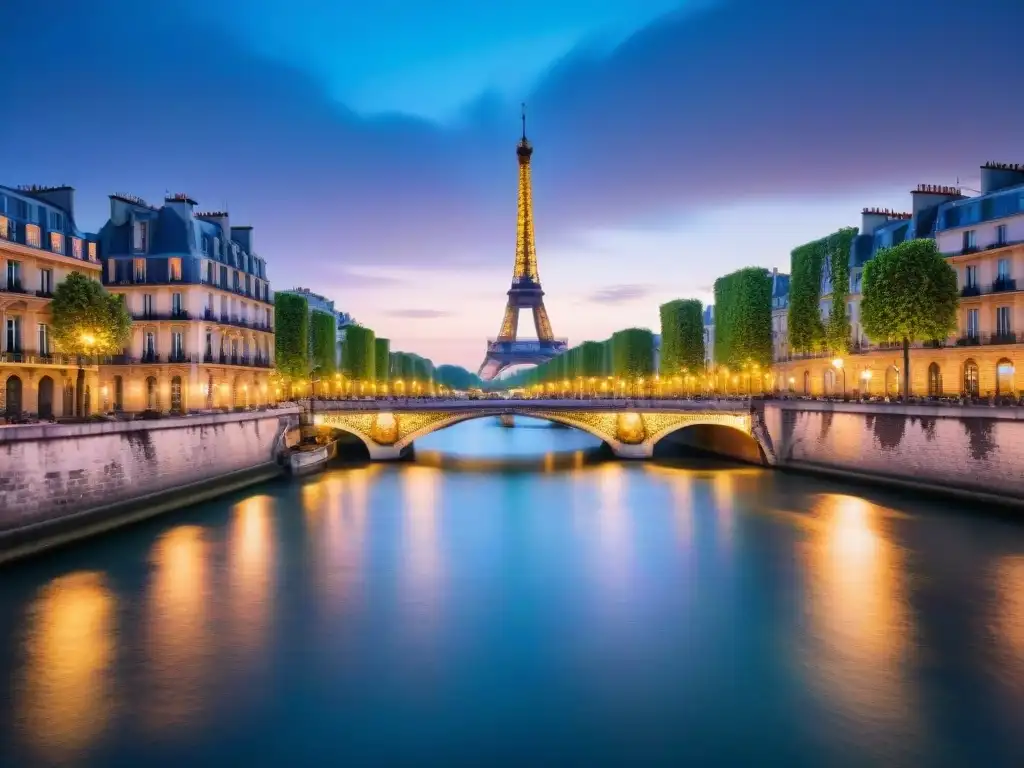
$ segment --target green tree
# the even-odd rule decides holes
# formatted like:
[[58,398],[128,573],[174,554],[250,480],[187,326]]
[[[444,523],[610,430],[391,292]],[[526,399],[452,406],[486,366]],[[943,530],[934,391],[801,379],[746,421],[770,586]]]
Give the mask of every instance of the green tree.
[[100,283],[76,271],[71,273],[57,285],[50,306],[54,344],[59,352],[77,357],[79,362],[75,400],[75,414],[82,417],[85,377],[83,358],[94,355],[114,355],[122,353],[130,341],[132,322],[122,297],[109,294]]
[[865,333],[875,341],[901,341],[903,348],[904,368],[902,377],[904,399],[910,395],[910,344],[917,340],[944,340],[956,327],[956,317],[959,300],[956,273],[938,250],[933,240],[916,238],[882,250],[865,265],[863,276],[863,297],[861,303],[861,319]]
[[294,384],[305,379],[309,371],[309,335],[310,315],[307,301],[304,297],[288,293],[276,293],[275,298],[275,365],[278,373],[287,385],[290,397]]
[[379,337],[375,339],[375,372],[378,382],[383,384],[389,382],[390,364],[390,339]]
[[766,269],[752,267],[739,270],[716,280],[714,288],[715,298],[715,363],[737,368],[749,363],[768,367],[772,361],[771,312],[771,276]]
[[311,364],[313,369],[317,371],[321,377],[334,375],[336,367],[336,319],[333,314],[315,309],[311,314],[310,321],[310,332]]
[[454,365],[439,365],[435,372],[435,376],[438,383],[445,387],[450,389],[463,391],[475,388],[481,388],[482,383],[477,375],[464,368]]
[[[851,246],[858,232],[857,228],[843,228],[825,237],[798,247],[791,252],[791,272],[788,322],[790,347],[797,352],[810,353],[827,347],[840,355],[848,351],[851,329],[847,308],[849,289],[849,262]],[[831,305],[827,326],[821,320],[821,298],[822,278],[826,271],[830,277]]]
[[703,304],[698,300],[689,299],[672,301],[662,305],[659,309],[661,324],[661,339],[660,370],[663,375],[676,375],[682,370],[699,371],[703,368],[705,356],[703,322]]
[[353,381],[368,382],[376,381],[376,341],[373,330],[354,324],[348,326],[345,330],[345,336],[343,360],[344,374]]

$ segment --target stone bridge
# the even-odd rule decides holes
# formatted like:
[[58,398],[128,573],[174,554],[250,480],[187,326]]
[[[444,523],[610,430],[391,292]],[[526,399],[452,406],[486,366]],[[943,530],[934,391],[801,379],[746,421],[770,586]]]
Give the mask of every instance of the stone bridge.
[[[320,429],[335,429],[354,435],[365,444],[372,460],[394,460],[403,456],[418,438],[452,425],[473,419],[514,415],[545,420],[585,431],[606,443],[618,458],[650,459],[657,443],[667,436],[695,426],[702,434],[720,437],[719,444],[736,443],[735,437],[747,443],[746,450],[725,451],[768,464],[775,464],[775,454],[759,413],[743,403],[724,401],[481,400],[452,400],[448,401],[315,401],[310,408],[313,425]],[[688,444],[713,450],[715,446],[692,441]]]

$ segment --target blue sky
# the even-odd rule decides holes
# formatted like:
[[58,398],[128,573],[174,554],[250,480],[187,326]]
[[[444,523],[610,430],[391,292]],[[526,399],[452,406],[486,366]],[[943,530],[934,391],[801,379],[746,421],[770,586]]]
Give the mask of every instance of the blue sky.
[[73,184],[82,225],[95,229],[104,222],[111,192],[130,192],[156,202],[168,191],[190,193],[205,208],[229,208],[234,223],[250,224],[275,287],[308,286],[328,295],[399,348],[475,368],[498,327],[513,265],[519,102],[527,101],[534,146],[534,195],[540,271],[555,332],[577,343],[630,325],[655,326],[658,303],[683,296],[708,300],[715,277],[748,264],[787,269],[791,248],[858,221],[865,205],[905,209],[917,183],[975,185],[981,162],[1024,160],[1023,49],[990,31],[1024,28],[1024,5],[1017,0],[930,0],[889,0],[884,7],[836,0],[722,0],[697,4],[656,0],[573,2],[376,2],[197,0],[161,4],[110,0],[13,0],[0,27],[0,71],[5,72],[4,119],[0,121],[0,183]]

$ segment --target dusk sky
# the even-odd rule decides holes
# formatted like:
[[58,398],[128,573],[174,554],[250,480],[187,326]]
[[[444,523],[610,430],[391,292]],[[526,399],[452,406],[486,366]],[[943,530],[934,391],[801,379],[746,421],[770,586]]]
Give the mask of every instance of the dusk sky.
[[709,300],[715,277],[748,264],[787,270],[791,248],[858,221],[863,206],[909,208],[909,190],[918,183],[977,185],[978,167],[984,161],[1024,162],[1023,50],[1015,36],[1024,26],[1022,0],[891,0],[883,4],[833,0],[533,0],[335,1],[185,0],[157,3],[117,0],[4,0],[0,14],[0,71],[5,72],[0,121],[0,184],[70,184],[76,187],[79,225],[95,232],[107,217],[109,192],[128,192],[157,203],[167,192],[188,192],[206,209],[228,208],[234,224],[251,224],[275,290],[308,285],[403,349],[475,369],[482,360],[486,338],[497,333],[514,264],[518,103],[528,103],[540,275],[555,333],[575,344],[633,324],[657,329],[657,304],[680,296]]

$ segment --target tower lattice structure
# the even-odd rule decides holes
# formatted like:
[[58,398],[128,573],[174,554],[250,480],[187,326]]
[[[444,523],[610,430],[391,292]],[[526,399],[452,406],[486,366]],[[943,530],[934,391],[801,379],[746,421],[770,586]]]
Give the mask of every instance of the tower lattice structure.
[[[497,338],[489,343],[487,356],[479,372],[485,380],[494,376],[506,367],[517,364],[542,362],[564,351],[566,347],[565,342],[554,338],[550,320],[543,301],[544,293],[540,284],[534,232],[531,174],[531,162],[533,148],[527,137],[525,105],[522,114],[522,136],[516,147],[518,166],[518,200],[515,261],[511,287],[507,294],[506,308]],[[519,315],[524,308],[532,312],[538,342],[532,345],[527,342],[517,342]]]
[[508,301],[498,337],[499,341],[515,341],[517,336],[519,309],[532,309],[537,338],[541,341],[553,341],[553,334],[549,317],[543,302],[543,291],[540,283],[535,242],[531,176],[531,161],[533,149],[526,135],[525,107],[522,114],[522,137],[516,148],[518,163],[518,200],[515,262],[511,288],[508,294]]

